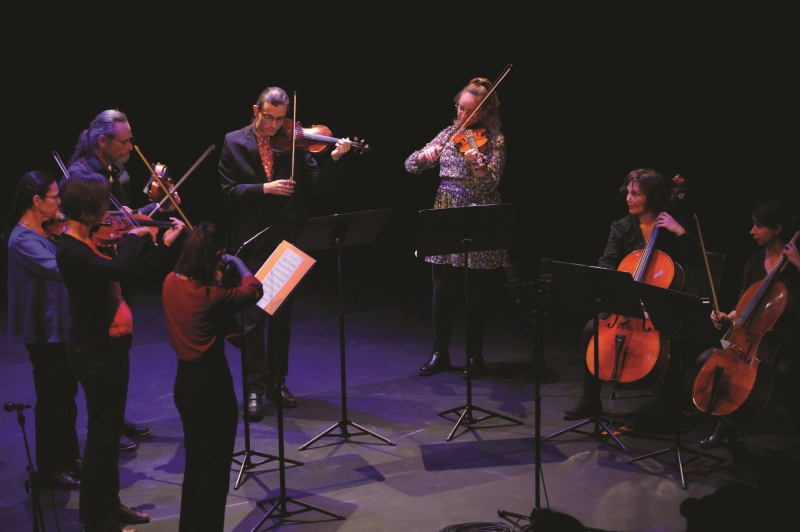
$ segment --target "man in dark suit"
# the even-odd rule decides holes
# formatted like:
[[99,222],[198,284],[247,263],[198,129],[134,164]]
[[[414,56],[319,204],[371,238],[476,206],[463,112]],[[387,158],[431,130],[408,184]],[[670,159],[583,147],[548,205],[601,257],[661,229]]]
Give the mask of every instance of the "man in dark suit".
[[[256,273],[281,241],[293,242],[309,217],[305,198],[308,193],[324,193],[331,189],[341,173],[342,155],[351,149],[350,139],[340,139],[322,164],[304,149],[296,150],[293,166],[291,150],[283,154],[276,152],[280,139],[291,138],[291,131],[283,130],[290,101],[284,90],[278,87],[269,87],[262,92],[253,108],[251,124],[226,135],[219,165],[223,202],[231,211],[230,250],[242,257],[251,271]],[[286,386],[290,333],[290,317],[293,300],[291,295],[271,318],[265,335],[267,314],[255,305],[243,312],[245,335],[245,372],[247,376],[248,414],[255,419],[261,415],[263,395],[276,404],[279,400],[284,407],[296,407],[297,401]]]

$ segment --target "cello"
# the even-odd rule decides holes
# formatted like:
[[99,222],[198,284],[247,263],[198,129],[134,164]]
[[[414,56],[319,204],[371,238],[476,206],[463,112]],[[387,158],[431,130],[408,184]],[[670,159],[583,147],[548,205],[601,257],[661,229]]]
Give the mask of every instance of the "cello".
[[[609,382],[614,387],[613,398],[617,397],[620,388],[646,388],[661,379],[666,371],[670,357],[669,339],[655,330],[645,310],[645,319],[641,319],[613,314],[605,319],[601,319],[598,331],[599,372],[595,370],[594,336],[589,342],[586,354],[586,361],[589,371],[603,381]],[[616,270],[629,272],[635,281],[673,290],[682,290],[684,282],[683,268],[667,254],[654,248],[660,231],[656,225],[652,230],[644,248],[630,253],[622,260]],[[677,174],[674,179],[669,204],[684,196],[683,179]]]
[[[786,286],[776,278],[789,261],[786,255],[782,253],[764,279],[751,285],[740,298],[736,308],[736,318],[720,341],[722,348],[716,349],[698,372],[693,385],[693,402],[699,410],[717,416],[728,416],[740,423],[749,422],[761,413],[769,401],[775,376],[774,364],[778,350],[796,327],[800,313],[795,297],[787,291]],[[799,230],[789,242],[797,244],[800,237]]]

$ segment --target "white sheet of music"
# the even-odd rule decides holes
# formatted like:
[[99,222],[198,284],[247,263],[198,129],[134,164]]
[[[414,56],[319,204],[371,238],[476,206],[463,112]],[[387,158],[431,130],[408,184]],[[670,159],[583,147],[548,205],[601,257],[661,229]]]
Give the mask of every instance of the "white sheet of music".
[[302,264],[304,258],[290,248],[286,248],[278,258],[276,263],[263,279],[262,283],[264,294],[257,304],[261,309],[266,309],[271,300],[276,296]]

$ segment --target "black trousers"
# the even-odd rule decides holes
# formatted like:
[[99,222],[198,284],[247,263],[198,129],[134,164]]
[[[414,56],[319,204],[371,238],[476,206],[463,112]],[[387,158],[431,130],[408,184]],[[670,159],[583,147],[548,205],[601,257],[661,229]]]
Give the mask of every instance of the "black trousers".
[[83,457],[83,470],[80,489],[79,518],[87,527],[100,525],[120,503],[119,494],[119,442],[123,423],[129,376],[129,352],[131,345],[131,335],[111,338],[105,348],[101,350],[93,346],[67,346],[67,356],[70,368],[84,389],[88,419],[88,427]]
[[41,473],[74,470],[76,460],[80,460],[80,452],[76,426],[78,409],[75,400],[78,390],[78,382],[69,369],[66,354],[66,343],[48,343],[26,344],[33,367],[33,377],[36,394],[35,416],[36,466]]
[[179,360],[174,389],[174,400],[182,421],[184,433],[185,463],[181,503],[179,531],[222,531],[224,527],[224,517],[230,482],[231,461],[235,443],[238,418],[238,403],[235,395],[231,373],[224,355],[219,353],[207,353],[197,363]]
[[[459,303],[463,304],[465,300],[464,279],[464,269],[447,265],[432,264],[433,298],[432,309],[434,332],[435,337],[433,351],[448,352],[456,308]],[[466,309],[466,354],[472,358],[482,358],[482,351],[487,323],[488,302],[490,279],[493,270],[469,269],[468,275],[469,285],[469,303]]]
[[[291,334],[291,312],[295,296],[291,294],[284,302],[276,313],[272,317],[256,305],[243,311],[243,323],[245,334],[244,346],[245,344],[244,360],[248,391],[263,395],[269,387],[280,381],[284,380],[288,374],[289,347]],[[277,360],[278,371],[275,370]]]

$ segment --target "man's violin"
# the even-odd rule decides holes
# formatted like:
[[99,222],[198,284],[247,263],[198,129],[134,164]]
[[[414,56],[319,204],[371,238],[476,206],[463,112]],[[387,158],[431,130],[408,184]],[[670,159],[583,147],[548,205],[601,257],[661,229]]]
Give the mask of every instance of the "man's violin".
[[[304,128],[298,123],[295,127],[295,122],[291,119],[287,118],[279,131],[272,137],[270,145],[274,153],[279,155],[283,154],[290,153],[292,149],[292,132],[293,126],[295,131],[295,141],[296,145],[304,148],[311,153],[322,153],[328,148],[330,144],[334,144],[342,139],[333,137],[332,138],[330,129],[322,125],[315,125],[308,128]],[[358,153],[362,153],[370,151],[371,147],[363,141],[359,142],[356,136],[351,143],[351,149]]]

